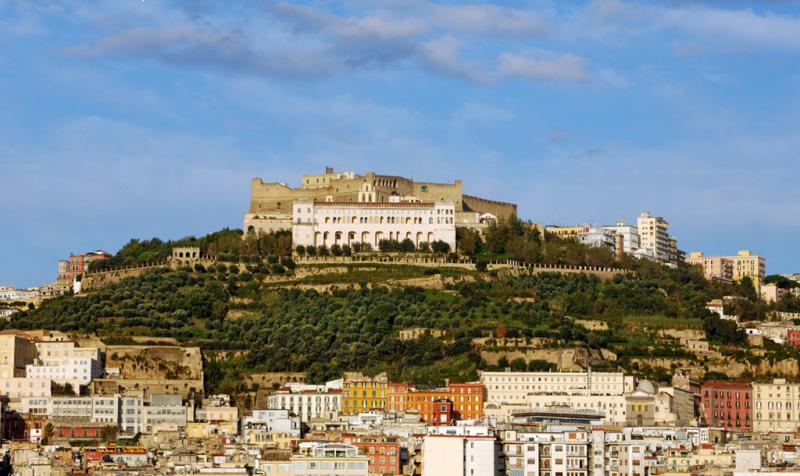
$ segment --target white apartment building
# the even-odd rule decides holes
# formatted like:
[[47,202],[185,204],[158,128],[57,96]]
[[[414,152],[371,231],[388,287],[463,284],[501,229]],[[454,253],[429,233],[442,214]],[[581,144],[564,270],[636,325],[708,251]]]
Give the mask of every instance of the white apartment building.
[[624,425],[626,420],[626,400],[624,394],[614,395],[606,395],[587,393],[544,392],[528,394],[528,405],[530,410],[536,411],[562,408],[566,406],[571,409],[584,410],[592,410],[604,415],[603,423],[614,425]]
[[529,394],[536,393],[545,393],[571,395],[622,395],[634,389],[634,378],[618,372],[510,372],[498,371],[500,372],[481,372],[480,381],[486,387],[486,403],[529,403]]
[[615,232],[604,227],[586,226],[578,233],[578,238],[579,242],[585,245],[593,247],[605,248],[614,251],[616,242],[616,234]]
[[231,406],[230,396],[226,395],[213,395],[203,400],[201,408],[196,410],[196,421],[219,422],[239,422],[238,406]]
[[330,475],[345,476],[368,476],[369,472],[369,458],[365,455],[360,454],[359,449],[355,446],[339,443],[326,443],[316,445],[312,448],[309,454],[297,455],[292,456],[289,461],[274,462],[268,461],[260,465],[266,476],[326,476]]
[[647,212],[642,212],[637,219],[637,227],[639,234],[640,244],[640,248],[647,250],[659,261],[665,263],[670,261],[671,250],[668,221],[661,217],[655,217]]
[[520,476],[537,475],[588,476],[590,470],[591,448],[590,434],[586,431],[571,428],[563,431],[552,430],[540,432],[520,432],[513,430],[502,432],[503,446],[506,463],[506,476]]
[[422,453],[422,476],[500,476],[502,467],[502,456],[501,445],[494,432],[493,428],[484,426],[438,426],[428,428],[428,434],[423,438]]
[[625,220],[620,220],[614,225],[609,225],[602,227],[606,230],[612,231],[616,235],[621,235],[623,239],[623,249],[624,253],[631,255],[641,248],[638,228],[634,226],[625,224]]
[[71,383],[77,391],[80,385],[87,385],[95,378],[99,378],[102,374],[101,354],[99,349],[87,347],[77,347],[73,341],[44,341],[35,343],[37,351],[37,357],[33,363],[26,366],[26,375],[35,378],[47,378],[59,384]]
[[193,404],[184,404],[181,394],[158,394],[156,395],[151,395],[148,403],[142,407],[142,425],[145,433],[151,433],[158,429],[174,429],[185,428],[188,421],[193,421]]
[[444,241],[455,251],[455,205],[449,202],[436,202],[402,201],[398,199],[390,202],[315,202],[311,200],[295,200],[293,207],[292,230],[294,245],[313,246],[351,245],[355,243],[368,243],[376,250],[381,240],[402,241],[409,238],[416,246],[422,243],[431,243],[435,241]]
[[0,302],[14,302],[18,301],[23,302],[35,301],[39,299],[39,290],[34,288],[28,289],[18,289],[7,286],[0,286]]
[[119,426],[121,431],[129,433],[149,433],[159,427],[176,428],[185,427],[187,422],[192,420],[192,406],[184,404],[180,395],[152,395],[149,404],[145,404],[141,396],[95,395],[93,396],[71,396],[25,397],[20,399],[19,412],[58,418],[84,419],[96,423],[106,423]]
[[786,379],[774,379],[769,383],[753,383],[752,397],[753,407],[753,432],[796,432],[800,426],[800,383],[787,383]]
[[279,433],[288,434],[294,437],[300,437],[301,433],[301,422],[299,417],[291,415],[289,410],[281,409],[271,409],[269,410],[253,410],[252,415],[242,418],[241,424],[243,441],[251,441],[247,433],[254,432]]
[[279,390],[268,397],[268,409],[286,409],[299,416],[304,423],[317,418],[332,420],[337,419],[341,408],[341,391],[327,391],[326,386],[321,386],[315,390],[303,390],[299,392],[293,392],[289,390]]

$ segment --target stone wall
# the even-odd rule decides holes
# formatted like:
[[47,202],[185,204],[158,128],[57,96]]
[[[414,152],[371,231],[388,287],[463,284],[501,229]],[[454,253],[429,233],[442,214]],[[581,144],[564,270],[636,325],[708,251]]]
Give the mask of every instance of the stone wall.
[[487,212],[495,215],[498,219],[505,220],[509,219],[512,215],[516,215],[517,211],[517,205],[515,204],[505,202],[490,200],[468,195],[463,195],[464,210],[471,210],[482,214]]

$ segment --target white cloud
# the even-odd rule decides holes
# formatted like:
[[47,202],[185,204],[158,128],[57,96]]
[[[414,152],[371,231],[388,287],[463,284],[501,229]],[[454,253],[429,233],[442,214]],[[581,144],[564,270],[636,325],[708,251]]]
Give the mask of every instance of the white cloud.
[[502,53],[499,58],[498,77],[513,77],[537,80],[562,81],[575,81],[580,82],[589,80],[589,75],[586,68],[586,60],[573,54],[558,54],[542,51],[537,51],[527,55],[507,53]]
[[432,14],[431,23],[451,31],[488,35],[511,36],[533,36],[542,34],[547,31],[547,23],[534,11],[487,4],[458,4],[454,5],[432,5],[428,8]]

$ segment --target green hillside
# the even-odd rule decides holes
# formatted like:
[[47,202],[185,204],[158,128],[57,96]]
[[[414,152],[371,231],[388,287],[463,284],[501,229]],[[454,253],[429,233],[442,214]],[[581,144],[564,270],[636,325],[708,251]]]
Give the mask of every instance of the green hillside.
[[[123,343],[131,336],[174,337],[184,344],[200,346],[211,357],[206,364],[209,391],[243,391],[242,374],[259,371],[307,371],[314,381],[338,377],[345,370],[388,371],[391,377],[436,384],[447,378],[459,381],[475,379],[477,370],[509,365],[516,369],[549,367],[539,360],[487,363],[472,339],[491,338],[482,350],[495,350],[496,338],[521,338],[523,343],[537,340],[549,348],[609,349],[618,359],[594,361],[595,368],[620,368],[664,379],[669,372],[643,367],[636,359],[691,357],[673,340],[655,338],[657,331],[666,328],[706,330],[709,340],[734,356],[743,351],[746,336],[729,322],[719,320],[703,308],[708,300],[728,295],[753,296],[752,286],[706,282],[699,270],[683,266],[673,269],[646,261],[625,263],[631,269],[608,282],[585,275],[548,273],[507,277],[463,271],[447,271],[445,275],[478,277],[474,280],[455,280],[440,290],[408,286],[383,286],[389,279],[425,277],[437,271],[413,266],[377,265],[336,265],[336,273],[325,274],[324,265],[310,278],[285,284],[274,277],[291,275],[297,270],[291,258],[255,254],[247,262],[172,270],[158,268],[82,296],[67,296],[47,301],[38,309],[16,314],[4,327],[54,329],[98,334],[108,343]],[[746,318],[761,318],[772,308],[797,309],[797,301],[787,301],[771,307],[752,299],[738,311]],[[444,330],[443,338],[426,337],[409,341],[398,340],[398,331],[412,326]],[[607,322],[609,329],[591,331],[575,323],[580,317]],[[299,284],[328,286],[329,291],[291,288]],[[214,246],[214,240],[206,237],[204,246]],[[130,244],[123,249],[134,260]],[[784,355],[785,349],[766,349]]]

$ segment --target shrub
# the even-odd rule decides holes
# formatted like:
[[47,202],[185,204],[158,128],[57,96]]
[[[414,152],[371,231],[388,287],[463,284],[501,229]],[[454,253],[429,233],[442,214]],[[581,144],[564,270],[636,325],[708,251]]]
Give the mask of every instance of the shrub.
[[447,254],[450,250],[450,245],[442,240],[438,240],[431,243],[431,248],[433,252],[443,254]]

